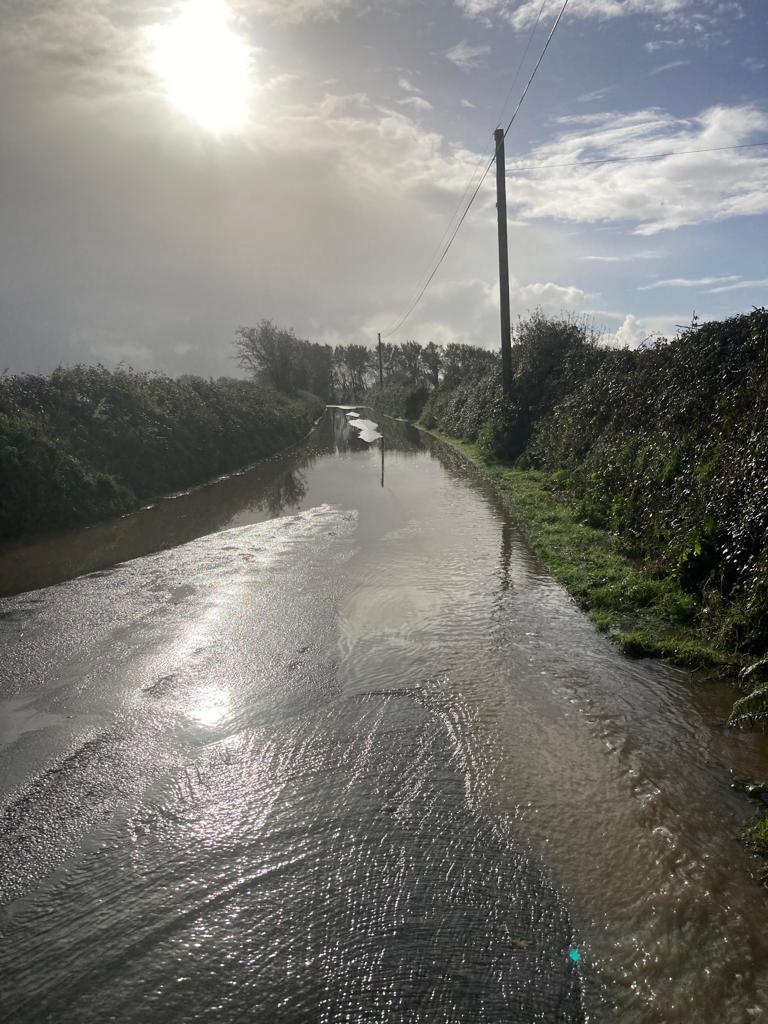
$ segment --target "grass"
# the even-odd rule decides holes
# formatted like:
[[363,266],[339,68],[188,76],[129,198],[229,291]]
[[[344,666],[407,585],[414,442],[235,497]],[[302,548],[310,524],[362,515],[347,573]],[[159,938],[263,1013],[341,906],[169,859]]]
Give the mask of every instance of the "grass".
[[622,553],[617,538],[580,520],[576,513],[553,490],[552,478],[545,473],[487,461],[477,446],[438,432],[420,428],[482,466],[484,473],[493,480],[500,500],[530,545],[555,578],[561,582],[599,630],[607,634],[628,657],[657,657],[690,669],[715,669],[735,672],[742,662],[708,642],[698,625],[699,609],[673,578],[655,579],[645,568]]
[[745,837],[747,845],[752,852],[763,857],[768,857],[768,815],[749,827],[745,832]]

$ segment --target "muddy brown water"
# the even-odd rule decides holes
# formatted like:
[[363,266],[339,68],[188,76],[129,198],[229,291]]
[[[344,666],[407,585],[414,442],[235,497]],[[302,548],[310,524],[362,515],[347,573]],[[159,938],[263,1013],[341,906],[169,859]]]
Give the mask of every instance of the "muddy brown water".
[[733,776],[768,776],[767,738],[724,728],[733,690],[650,661],[629,662],[599,635],[532,555],[482,479],[454,453],[402,424],[384,422],[384,449],[360,441],[339,412],[330,412],[307,442],[287,455],[114,521],[0,553],[0,625],[0,1018],[19,1022],[192,1021],[622,1022],[640,1024],[768,1021],[768,898],[737,835],[755,806],[728,786]]

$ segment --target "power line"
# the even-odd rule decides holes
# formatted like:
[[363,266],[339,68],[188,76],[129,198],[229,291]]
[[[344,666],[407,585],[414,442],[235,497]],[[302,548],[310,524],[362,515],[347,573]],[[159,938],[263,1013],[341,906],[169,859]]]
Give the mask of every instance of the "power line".
[[671,151],[659,154],[649,154],[645,156],[610,157],[591,160],[582,160],[565,163],[542,163],[510,168],[507,173],[508,177],[518,172],[537,169],[556,168],[562,168],[612,163],[635,162],[662,159],[675,156],[702,153],[722,152],[768,146],[768,141],[754,143],[717,147]]
[[[427,268],[431,267],[443,244],[450,230],[456,216],[463,205],[466,198],[475,181],[478,171],[486,159],[486,155],[482,155],[473,169],[461,196],[452,213],[440,238],[434,248],[426,264]],[[536,20],[530,33],[522,56],[519,62],[511,85],[499,112],[496,123],[500,121],[508,104],[525,62],[536,31],[538,27],[547,0],[542,0]],[[385,337],[389,336],[394,330],[383,333]],[[417,294],[422,280],[422,278],[416,289]],[[491,163],[495,157],[491,156]]]
[[[437,263],[429,275],[427,279],[406,311],[394,325],[386,331],[382,333],[385,338],[389,337],[400,329],[419,303],[443,262],[472,206],[488,173],[496,158],[497,148],[494,146],[494,151],[458,222],[441,254]],[[564,0],[561,8],[515,109],[504,131],[504,139],[515,120],[528,92],[567,7],[569,0]]]
[[535,22],[529,35],[527,43],[522,57],[519,63],[514,77],[497,117],[497,124],[501,122],[504,113],[510,100],[525,62],[544,10],[548,0],[542,0]]

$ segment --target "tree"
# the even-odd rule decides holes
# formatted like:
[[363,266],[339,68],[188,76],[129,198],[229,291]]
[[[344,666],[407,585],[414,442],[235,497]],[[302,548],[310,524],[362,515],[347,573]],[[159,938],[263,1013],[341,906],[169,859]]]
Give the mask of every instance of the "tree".
[[443,376],[445,386],[450,389],[463,382],[476,380],[488,372],[497,368],[500,363],[500,357],[497,352],[479,348],[471,345],[456,343],[450,343],[445,348],[443,355]]
[[402,343],[400,347],[400,353],[402,369],[409,382],[415,385],[421,382],[421,359],[422,349],[420,344],[415,341],[411,340]]
[[279,328],[269,320],[262,319],[256,327],[240,328],[237,333],[235,341],[236,358],[242,368],[250,371],[254,377],[262,379],[277,390],[290,393],[294,388],[293,361],[298,342],[293,331]]
[[345,348],[345,363],[351,388],[355,398],[360,398],[366,392],[368,373],[371,367],[371,352],[366,346],[359,344],[351,344]]
[[439,376],[442,365],[442,347],[437,345],[433,342],[429,342],[421,351],[421,359],[424,377],[433,388],[437,388],[439,383]]

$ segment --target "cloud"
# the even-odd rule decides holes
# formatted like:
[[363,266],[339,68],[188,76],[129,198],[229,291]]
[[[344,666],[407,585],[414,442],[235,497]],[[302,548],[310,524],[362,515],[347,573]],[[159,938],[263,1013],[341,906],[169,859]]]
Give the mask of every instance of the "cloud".
[[660,258],[662,255],[658,250],[645,250],[636,253],[605,255],[584,255],[578,258],[585,262],[614,263],[620,263],[633,262],[637,260],[651,260]]
[[[571,120],[563,124],[563,132],[508,165],[510,200],[519,219],[545,218],[584,223],[627,221],[635,224],[634,234],[647,235],[691,225],[768,212],[768,154],[757,149],[668,155],[681,150],[708,150],[748,143],[768,129],[768,115],[755,106],[715,106],[696,117],[684,119],[655,108],[626,114],[603,113],[592,120],[595,130],[587,131]],[[523,173],[528,165],[537,165],[536,169]],[[601,163],[595,161],[614,159],[619,162]],[[515,173],[515,162],[522,171]]]
[[462,97],[460,104],[463,108],[470,109],[476,109],[476,105],[470,101]]
[[473,45],[465,40],[463,40],[445,52],[444,56],[462,70],[467,71],[482,67],[484,62],[481,58],[490,53],[490,46],[486,45]]
[[[572,0],[568,8],[569,17],[592,18],[603,20],[635,14],[643,14],[663,17],[682,13],[685,9],[691,6],[691,0]],[[506,4],[508,19],[518,28],[523,28],[535,21],[541,4],[539,0],[526,0],[512,9]],[[561,6],[560,0],[547,0],[544,10],[545,16],[552,16],[558,12]]]
[[[604,20],[635,15],[643,15],[655,18],[660,29],[675,24],[685,25],[715,25],[723,21],[743,16],[743,7],[735,0],[571,0],[566,13],[572,18]],[[543,0],[455,0],[456,5],[467,16],[487,21],[492,15],[507,21],[518,29],[524,29],[536,23]],[[543,17],[552,19],[562,7],[562,0],[544,0]]]
[[[2,233],[0,237],[0,345],[13,369],[50,368],[61,362],[128,359],[136,365],[176,371],[211,373],[234,372],[229,355],[234,328],[265,316],[294,327],[303,336],[319,335],[323,329],[362,340],[360,327],[388,294],[401,313],[479,158],[475,151],[450,149],[441,134],[420,128],[411,105],[381,111],[361,92],[269,98],[244,136],[214,142],[177,114],[153,87],[111,102],[105,111],[102,89],[92,89],[90,101],[61,102],[58,77],[39,92],[0,87],[0,125]],[[488,213],[480,203],[450,262],[468,276],[494,275],[493,247],[486,244]],[[457,307],[446,321],[452,332],[470,335],[475,323]],[[6,64],[0,71],[0,85],[13,85],[25,71],[11,75]],[[62,83],[80,82],[78,67]],[[192,346],[187,356],[178,355],[179,342]]]
[[104,102],[117,95],[133,94],[152,87],[154,80],[147,57],[150,50],[149,41],[141,34],[141,24],[130,10],[118,11],[109,4],[61,0],[54,6],[43,0],[30,0],[23,4],[5,6],[0,19],[0,65],[6,73],[13,73],[37,89],[44,80],[66,88],[68,95],[86,95],[92,99],[98,83],[98,97]]
[[625,318],[621,325],[613,336],[609,336],[604,339],[604,343],[612,347],[625,348],[637,348],[645,341],[648,336],[648,332],[634,314],[629,314]]
[[768,59],[749,57],[744,59],[743,64],[746,69],[754,73],[758,73],[768,68]]
[[649,53],[653,53],[664,49],[673,48],[679,48],[685,46],[687,41],[683,38],[677,39],[661,39],[648,41],[644,45],[644,49]]
[[649,72],[649,75],[654,76],[678,68],[691,65],[691,61],[687,60],[678,60],[680,61],[675,61],[656,67]]
[[658,337],[658,332],[654,332],[645,321],[638,319],[634,314],[627,314],[618,329],[613,335],[605,335],[601,340],[603,345],[609,347],[634,349],[642,346],[654,337]]
[[405,99],[399,100],[398,104],[402,106],[410,106],[413,110],[426,111],[430,111],[434,109],[432,104],[424,98],[419,96],[412,96]]
[[[453,277],[436,280],[412,316],[392,340],[416,336],[442,343],[462,341],[478,344],[488,348],[496,348],[499,343],[499,286],[495,278],[492,283],[476,276],[458,278]],[[537,308],[552,314],[582,310],[587,300],[585,292],[574,286],[545,282],[522,283],[512,275],[510,279],[510,303],[513,316],[523,316]],[[391,310],[387,315],[379,317],[379,326],[370,325],[371,337],[381,326],[381,322],[396,322],[399,310]]]
[[709,294],[728,292],[743,289],[747,289],[768,288],[768,278],[752,280],[743,280],[737,283],[724,285],[709,289]]
[[600,99],[610,92],[615,86],[610,85],[583,94],[577,97],[576,101],[580,103],[588,103]]
[[574,311],[581,311],[584,307],[587,300],[587,294],[581,289],[575,286],[565,286],[556,284],[552,282],[538,282],[525,285],[521,285],[516,282],[510,282],[511,301],[516,300],[515,304],[529,309],[533,307],[540,307],[546,312],[558,312],[563,310]]
[[404,77],[400,77],[398,83],[399,87],[404,91],[417,94],[422,92],[422,90],[411,83],[408,79]]
[[723,282],[734,282],[740,280],[739,275],[722,275],[720,276],[710,276],[693,279],[683,278],[676,278],[656,281],[652,283],[638,287],[638,291],[645,291],[668,287],[681,288],[696,288]]

